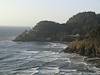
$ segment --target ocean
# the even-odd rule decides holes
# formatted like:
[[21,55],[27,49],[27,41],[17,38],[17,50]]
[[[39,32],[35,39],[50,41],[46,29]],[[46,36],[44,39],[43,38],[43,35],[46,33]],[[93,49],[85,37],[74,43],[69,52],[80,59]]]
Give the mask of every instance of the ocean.
[[92,65],[85,62],[84,61],[84,57],[76,54],[63,53],[65,52],[61,51],[67,47],[67,45],[62,43],[44,42],[16,42],[12,41],[12,40],[26,29],[28,28],[20,27],[22,28],[16,27],[1,27],[0,30],[0,75],[100,75],[100,73],[99,69]]

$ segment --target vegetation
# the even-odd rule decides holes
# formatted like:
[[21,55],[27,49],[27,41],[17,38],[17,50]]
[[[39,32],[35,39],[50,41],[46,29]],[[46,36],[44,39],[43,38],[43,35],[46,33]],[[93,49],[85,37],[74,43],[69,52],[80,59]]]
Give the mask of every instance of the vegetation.
[[100,14],[95,14],[95,12],[81,12],[83,13],[79,13],[70,18],[65,24],[60,24],[55,22],[49,21],[42,21],[38,23],[37,23],[35,27],[28,31],[23,32],[22,34],[17,37],[16,38],[14,41],[69,41],[67,40],[73,41],[73,37],[72,36],[70,37],[67,35],[73,35],[78,34],[82,36],[88,33],[90,32],[88,31],[90,31],[99,26],[100,26]]
[[60,41],[61,38],[66,31],[65,32],[64,26],[58,23],[57,23],[50,21],[42,21],[38,23],[37,24],[34,28],[29,31],[26,31],[22,33],[22,34],[17,37],[16,37],[15,41]]
[[69,32],[71,32],[68,34],[77,34],[77,33],[81,35],[83,35],[87,33],[91,30],[98,26],[100,26],[100,15],[99,14],[95,14],[95,12],[81,12],[83,13],[79,13],[75,15],[68,20],[66,24]]
[[[79,54],[82,55],[90,57],[100,57],[100,27],[99,27],[95,29],[90,32],[82,38],[80,39],[81,38],[77,39],[70,44],[69,48],[71,52],[74,52]],[[67,49],[64,51],[69,51]]]

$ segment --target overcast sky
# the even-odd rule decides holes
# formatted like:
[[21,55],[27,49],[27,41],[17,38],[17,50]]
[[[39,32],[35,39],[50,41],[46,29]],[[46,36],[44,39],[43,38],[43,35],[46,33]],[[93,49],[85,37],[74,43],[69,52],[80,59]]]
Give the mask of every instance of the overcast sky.
[[96,13],[100,13],[100,0],[0,0],[0,26],[32,26],[36,25],[37,22],[44,20],[48,20],[57,22],[61,23],[65,23],[68,19],[70,17],[78,13],[78,12],[89,11],[95,11]]

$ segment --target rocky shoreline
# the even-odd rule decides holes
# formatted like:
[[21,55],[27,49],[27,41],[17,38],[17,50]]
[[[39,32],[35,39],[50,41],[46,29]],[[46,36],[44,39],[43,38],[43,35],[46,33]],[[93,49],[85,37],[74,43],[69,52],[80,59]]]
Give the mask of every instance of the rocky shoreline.
[[85,54],[83,55],[80,53],[76,51],[79,51],[71,48],[71,46],[70,48],[71,42],[67,48],[63,50],[65,53],[74,53],[78,54],[82,56],[85,56],[84,61],[93,65],[97,67],[98,68],[100,68],[100,57],[96,56],[86,55]]
[[71,42],[68,47],[64,50],[64,52],[75,53],[80,54],[78,55],[86,56],[86,59],[84,59],[85,61],[91,63],[97,67],[99,67],[100,69],[100,27],[96,28],[95,29],[90,31],[88,34],[83,37],[79,37],[79,38]]

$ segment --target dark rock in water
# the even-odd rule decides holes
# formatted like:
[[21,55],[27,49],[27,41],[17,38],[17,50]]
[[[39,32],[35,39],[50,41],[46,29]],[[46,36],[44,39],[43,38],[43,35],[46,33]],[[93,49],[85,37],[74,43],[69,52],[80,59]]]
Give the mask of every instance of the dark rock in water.
[[64,52],[68,53],[72,53],[73,52],[71,48],[67,47],[67,48],[63,50]]
[[92,58],[86,58],[85,61],[94,65],[99,68],[100,68],[100,58],[96,57]]

